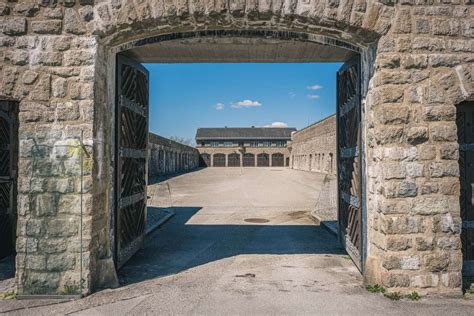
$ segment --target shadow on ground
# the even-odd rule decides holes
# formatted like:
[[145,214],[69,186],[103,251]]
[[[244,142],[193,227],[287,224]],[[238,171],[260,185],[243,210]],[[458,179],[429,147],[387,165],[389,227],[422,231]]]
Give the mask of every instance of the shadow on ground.
[[151,185],[163,182],[173,178],[178,177],[183,175],[192,173],[197,172],[201,170],[205,169],[205,167],[200,167],[193,169],[180,172],[178,172],[162,176],[157,176],[149,177],[147,184],[147,185]]
[[4,281],[4,280],[13,278],[15,275],[15,257],[16,256],[12,255],[10,256],[0,260],[0,281]]
[[201,207],[172,207],[167,209],[175,212],[175,216],[163,226],[148,236],[145,246],[119,271],[120,284],[129,284],[177,273],[198,266],[225,258],[243,254],[258,254],[281,255],[304,254],[345,254],[345,250],[340,245],[335,237],[320,226],[308,225],[238,225],[186,224],[190,218],[199,211]]

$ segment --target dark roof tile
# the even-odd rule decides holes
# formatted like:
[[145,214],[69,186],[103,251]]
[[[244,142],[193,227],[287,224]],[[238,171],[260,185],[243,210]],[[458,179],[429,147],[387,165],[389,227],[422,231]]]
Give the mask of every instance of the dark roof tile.
[[234,140],[245,139],[249,140],[254,139],[273,139],[290,140],[292,132],[296,131],[296,128],[288,128],[254,127],[248,128],[198,128],[196,135],[196,140]]

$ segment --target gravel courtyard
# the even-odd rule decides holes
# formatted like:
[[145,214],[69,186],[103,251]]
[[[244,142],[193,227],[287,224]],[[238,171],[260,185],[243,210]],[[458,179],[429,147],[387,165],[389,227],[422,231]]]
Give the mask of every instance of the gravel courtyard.
[[101,291],[81,300],[72,302],[0,301],[0,311],[16,314],[47,315],[61,314],[90,315],[194,314],[217,315],[291,314],[358,315],[424,315],[469,314],[474,306],[472,300],[425,298],[417,302],[405,300],[392,301],[379,294],[372,294],[365,290],[362,277],[334,236],[318,225],[309,215],[317,201],[324,179],[324,175],[282,168],[208,168],[175,177],[149,185],[150,207],[164,209],[176,213],[171,219],[148,236],[145,247],[123,267],[119,273],[121,288]]

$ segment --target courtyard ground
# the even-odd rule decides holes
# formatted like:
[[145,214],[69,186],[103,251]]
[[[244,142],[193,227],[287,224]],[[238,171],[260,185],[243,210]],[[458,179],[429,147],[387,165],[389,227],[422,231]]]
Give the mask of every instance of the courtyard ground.
[[101,291],[81,300],[61,303],[49,301],[0,301],[0,313],[9,311],[13,314],[50,315],[60,314],[89,315],[196,314],[215,315],[293,314],[352,315],[466,315],[472,313],[473,301],[450,298],[425,298],[416,302],[406,300],[392,301],[379,294],[370,294],[364,287],[362,277],[339,244],[336,238],[311,219],[310,212],[318,202],[325,175],[282,168],[209,168],[174,177],[149,186],[150,208],[157,210],[164,209],[175,214],[171,219],[148,236],[145,247],[123,267],[119,274],[121,285],[118,289]]

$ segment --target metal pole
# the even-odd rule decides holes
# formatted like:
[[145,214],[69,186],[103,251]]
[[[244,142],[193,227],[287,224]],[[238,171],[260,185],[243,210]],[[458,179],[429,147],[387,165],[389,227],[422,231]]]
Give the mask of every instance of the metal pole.
[[84,148],[83,139],[83,131],[81,128],[80,149],[80,203],[80,294],[82,297],[83,291],[83,152]]

